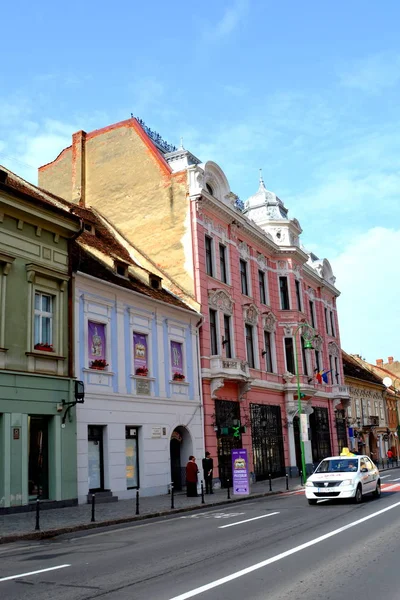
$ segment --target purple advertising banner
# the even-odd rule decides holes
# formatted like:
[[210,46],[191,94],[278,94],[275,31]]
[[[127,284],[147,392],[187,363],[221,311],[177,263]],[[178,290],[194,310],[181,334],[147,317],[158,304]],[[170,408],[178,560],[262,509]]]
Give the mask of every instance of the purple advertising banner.
[[135,371],[140,368],[148,369],[148,354],[147,335],[133,332],[133,336],[134,356],[134,365]]
[[232,462],[233,484],[233,494],[238,495],[248,495],[250,492],[249,479],[248,460],[247,449],[236,449],[232,451]]
[[105,360],[106,358],[105,324],[88,321],[88,355],[90,361],[99,360]]
[[171,341],[171,356],[172,376],[176,373],[184,375],[183,366],[183,348],[181,343],[173,341]]

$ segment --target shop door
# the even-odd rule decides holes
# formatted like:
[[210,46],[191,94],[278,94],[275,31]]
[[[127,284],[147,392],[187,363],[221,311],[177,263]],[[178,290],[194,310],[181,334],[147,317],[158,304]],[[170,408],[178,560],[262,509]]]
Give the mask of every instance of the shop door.
[[242,448],[242,440],[241,436],[235,437],[229,433],[225,433],[224,430],[228,430],[240,422],[240,408],[238,402],[232,401],[217,400],[215,403],[215,410],[216,422],[218,427],[217,448],[219,471],[219,476],[222,487],[227,487],[232,484],[232,462],[231,453],[233,449],[238,449]]
[[301,449],[300,430],[300,420],[298,416],[295,416],[293,420],[294,441],[295,443],[296,463],[297,469],[298,467],[299,473],[302,469]]
[[44,416],[28,416],[28,450],[29,454],[28,461],[28,492],[30,500],[37,499],[48,499],[49,495],[48,449],[48,417]]
[[314,407],[313,412],[310,416],[311,442],[313,463],[318,464],[323,459],[331,455],[331,448],[328,408]]
[[281,410],[279,406],[252,404],[250,406],[254,471],[257,482],[268,478],[270,473],[272,477],[279,477],[285,474],[284,454],[282,430],[281,415]]
[[103,426],[88,426],[88,470],[89,492],[96,492],[104,490],[104,472],[103,449]]

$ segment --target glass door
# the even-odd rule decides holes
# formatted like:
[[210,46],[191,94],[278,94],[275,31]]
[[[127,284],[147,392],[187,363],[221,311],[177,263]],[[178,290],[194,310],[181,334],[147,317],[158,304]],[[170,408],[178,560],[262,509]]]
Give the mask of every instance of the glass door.
[[91,492],[104,490],[104,476],[103,453],[103,427],[99,426],[88,426],[88,473],[89,491]]

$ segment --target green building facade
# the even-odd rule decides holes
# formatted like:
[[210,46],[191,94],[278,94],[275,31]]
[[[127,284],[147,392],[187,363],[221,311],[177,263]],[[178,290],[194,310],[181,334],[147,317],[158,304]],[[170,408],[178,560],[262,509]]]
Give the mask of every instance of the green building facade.
[[80,219],[70,213],[63,203],[0,167],[0,512],[22,509],[38,498],[54,502],[73,503],[77,498],[76,447],[76,428],[75,409],[66,410],[75,399],[75,382],[72,377],[72,299],[69,244],[81,231]]

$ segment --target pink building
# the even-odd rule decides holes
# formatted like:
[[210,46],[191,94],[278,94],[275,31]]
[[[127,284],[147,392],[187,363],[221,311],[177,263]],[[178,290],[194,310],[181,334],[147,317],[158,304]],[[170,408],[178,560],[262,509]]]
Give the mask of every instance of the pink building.
[[[295,356],[297,350],[303,408],[308,430],[305,452],[307,465],[314,464],[327,455],[335,454],[347,444],[346,431],[337,416],[348,402],[348,388],[344,385],[336,301],[339,294],[328,260],[320,260],[301,246],[299,238],[302,231],[297,219],[289,220],[285,206],[275,194],[267,190],[261,177],[258,192],[243,204],[231,192],[225,175],[215,163],[207,163],[201,173],[191,179],[192,218],[195,241],[193,251],[198,296],[206,319],[201,331],[201,354],[206,448],[218,459],[219,477],[224,485],[231,476],[231,450],[235,447],[247,448],[251,461],[251,468],[257,480],[297,472],[301,466],[298,403]],[[313,350],[304,349],[302,332],[312,338]],[[232,426],[241,425],[240,437],[234,436]],[[324,369],[328,371],[322,379],[316,375]],[[299,327],[305,321],[313,328]]]
[[[302,230],[297,219],[290,220],[283,202],[260,181],[258,191],[243,204],[231,190],[225,174],[215,162],[203,163],[184,148],[173,148],[138,120],[130,119],[95,132],[74,134],[72,146],[64,150],[55,161],[40,169],[40,185],[74,202],[99,208],[124,236],[154,262],[163,278],[163,285],[203,312],[204,320],[200,334],[200,354],[204,411],[205,445],[214,458],[215,476],[224,486],[231,477],[231,449],[243,447],[248,450],[251,470],[257,480],[297,472],[301,464],[298,404],[296,378],[296,353],[301,388],[302,420],[306,436],[305,445],[306,461],[309,467],[347,444],[343,412],[349,400],[348,388],[344,385],[336,301],[339,294],[329,262],[306,251],[299,241]],[[305,349],[301,339],[304,332],[312,338],[313,350]]]

